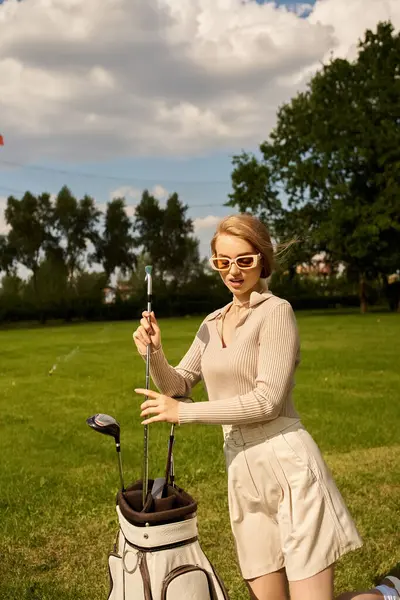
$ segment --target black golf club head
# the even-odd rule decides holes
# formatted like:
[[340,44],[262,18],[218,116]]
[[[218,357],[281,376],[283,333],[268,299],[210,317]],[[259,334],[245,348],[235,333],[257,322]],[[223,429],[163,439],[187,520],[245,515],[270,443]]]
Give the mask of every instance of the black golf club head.
[[110,415],[99,413],[87,419],[86,422],[90,427],[99,432],[106,435],[112,436],[117,444],[121,443],[120,442],[120,426],[118,422],[112,417]]
[[113,437],[115,441],[115,445],[118,457],[118,463],[121,488],[122,492],[125,492],[121,457],[120,434],[120,425],[114,418],[109,415],[101,413],[99,413],[87,419],[86,422],[92,429],[106,435]]

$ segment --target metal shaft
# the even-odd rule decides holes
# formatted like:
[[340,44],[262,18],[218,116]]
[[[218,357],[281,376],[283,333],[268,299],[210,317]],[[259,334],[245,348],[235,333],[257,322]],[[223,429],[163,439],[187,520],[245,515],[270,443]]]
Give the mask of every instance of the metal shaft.
[[122,465],[120,444],[116,441],[116,447],[118,459],[119,473],[120,479],[121,491],[124,492],[125,490],[123,474]]
[[[144,443],[143,466],[143,490],[142,494],[143,506],[145,502],[148,490],[149,470],[149,426],[144,424]],[[148,345],[146,353],[146,389],[149,389],[150,385],[150,348]],[[148,398],[146,395],[146,401]]]
[[[143,506],[144,506],[148,491],[149,469],[149,425],[144,425],[144,445],[143,468],[143,485],[142,496]],[[152,266],[146,266],[145,271],[146,271],[147,293],[147,310],[150,314],[152,310]],[[146,355],[146,390],[150,389],[150,360],[151,350],[150,346],[147,346]],[[149,323],[151,320],[149,316]],[[148,398],[146,395],[146,401]]]

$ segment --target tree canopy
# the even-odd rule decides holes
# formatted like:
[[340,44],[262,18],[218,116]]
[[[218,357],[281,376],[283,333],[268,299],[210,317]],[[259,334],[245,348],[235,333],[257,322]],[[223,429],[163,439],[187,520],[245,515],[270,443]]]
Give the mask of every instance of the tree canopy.
[[[357,60],[333,59],[314,76],[306,89],[280,108],[277,115],[277,123],[270,136],[260,147],[261,160],[245,152],[234,159],[233,190],[229,205],[257,212],[270,221],[272,231],[280,237],[294,234],[297,227],[306,246],[323,250],[335,261],[339,261],[359,274],[361,307],[365,309],[364,281],[379,274],[387,275],[399,267],[400,230],[400,37],[390,23],[380,23],[375,32],[368,30],[360,43]],[[281,188],[288,207],[285,213],[275,200]],[[298,223],[299,217],[304,219],[305,229]]]

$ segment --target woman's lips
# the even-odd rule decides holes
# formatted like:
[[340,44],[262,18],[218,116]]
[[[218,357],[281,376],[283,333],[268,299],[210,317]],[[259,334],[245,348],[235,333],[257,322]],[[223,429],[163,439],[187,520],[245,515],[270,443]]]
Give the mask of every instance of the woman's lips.
[[230,280],[229,282],[231,286],[236,288],[240,287],[243,283],[244,280],[242,279],[236,279],[234,280]]

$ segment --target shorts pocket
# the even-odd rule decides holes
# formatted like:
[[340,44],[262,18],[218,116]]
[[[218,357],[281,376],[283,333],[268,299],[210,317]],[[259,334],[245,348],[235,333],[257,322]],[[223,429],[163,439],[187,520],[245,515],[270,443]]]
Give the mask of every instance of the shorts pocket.
[[302,438],[302,429],[297,428],[289,431],[281,432],[281,436],[289,452],[298,463],[300,465],[307,470],[313,479],[318,479],[317,470],[312,456],[308,450]]
[[252,450],[243,448],[238,451],[226,445],[224,448],[228,475],[228,487],[239,497],[245,498],[249,503],[248,508],[251,512],[253,504],[258,506],[260,501],[260,495],[254,478],[251,472],[251,456],[247,455]]

